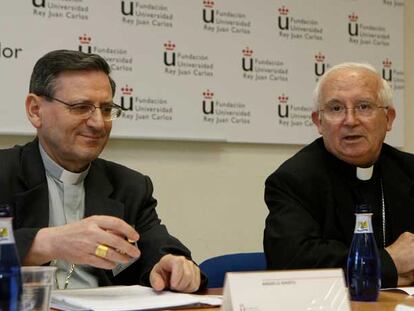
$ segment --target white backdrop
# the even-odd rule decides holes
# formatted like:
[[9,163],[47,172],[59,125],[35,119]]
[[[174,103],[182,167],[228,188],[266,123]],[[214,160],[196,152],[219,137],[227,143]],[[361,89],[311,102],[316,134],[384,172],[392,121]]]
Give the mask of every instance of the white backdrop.
[[[315,135],[310,118],[312,106],[312,91],[319,76],[331,66],[341,61],[363,61],[373,64],[390,83],[394,90],[395,102],[399,115],[403,116],[403,0],[216,0],[145,0],[140,1],[120,0],[1,0],[0,5],[0,90],[3,102],[0,106],[0,134],[23,134],[34,133],[24,114],[24,101],[31,71],[36,60],[50,50],[62,48],[98,53],[110,62],[118,87],[115,101],[128,109],[114,125],[112,137],[229,141],[233,142],[288,143],[300,144],[309,142]],[[400,147],[403,143],[403,118],[399,118],[387,141]]]

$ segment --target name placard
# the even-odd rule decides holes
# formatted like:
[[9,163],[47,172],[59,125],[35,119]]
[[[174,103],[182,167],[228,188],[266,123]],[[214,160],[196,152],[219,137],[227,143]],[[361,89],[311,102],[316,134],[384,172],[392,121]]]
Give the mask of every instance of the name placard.
[[293,311],[298,310],[350,311],[350,305],[342,269],[320,269],[314,270],[275,271],[257,272],[235,272],[227,273],[224,287],[222,311],[269,311],[288,310]]

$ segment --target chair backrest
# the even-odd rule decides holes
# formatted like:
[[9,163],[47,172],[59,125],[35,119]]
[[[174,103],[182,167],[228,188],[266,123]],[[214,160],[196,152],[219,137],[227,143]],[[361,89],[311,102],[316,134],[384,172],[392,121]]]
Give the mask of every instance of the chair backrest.
[[210,258],[206,260],[200,264],[200,268],[203,272],[207,274],[209,280],[208,283],[208,288],[223,287],[224,280],[226,272],[247,271],[255,271],[266,270],[266,261],[265,256],[263,252],[257,252],[253,253],[239,253],[223,255],[215,257]]

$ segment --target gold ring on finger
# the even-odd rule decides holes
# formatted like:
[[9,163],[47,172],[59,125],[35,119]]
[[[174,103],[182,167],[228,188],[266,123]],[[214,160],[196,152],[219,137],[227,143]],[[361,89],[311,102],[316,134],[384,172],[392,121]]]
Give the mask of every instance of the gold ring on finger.
[[95,254],[96,256],[104,258],[106,257],[108,251],[108,247],[106,245],[100,244],[96,247]]

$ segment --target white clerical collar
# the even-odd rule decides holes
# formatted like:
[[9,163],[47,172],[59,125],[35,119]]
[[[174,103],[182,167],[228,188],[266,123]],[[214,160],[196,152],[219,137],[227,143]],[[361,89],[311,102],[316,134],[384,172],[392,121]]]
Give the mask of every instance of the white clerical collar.
[[356,170],[356,174],[358,179],[361,180],[365,181],[371,179],[373,173],[374,165],[373,165],[369,167],[357,167]]
[[90,165],[83,171],[79,173],[69,172],[71,171],[66,170],[51,159],[42,146],[39,141],[39,148],[42,159],[47,173],[51,175],[54,178],[60,181],[65,184],[70,184],[74,185],[78,184],[83,181],[86,177],[89,171]]

